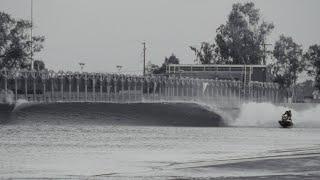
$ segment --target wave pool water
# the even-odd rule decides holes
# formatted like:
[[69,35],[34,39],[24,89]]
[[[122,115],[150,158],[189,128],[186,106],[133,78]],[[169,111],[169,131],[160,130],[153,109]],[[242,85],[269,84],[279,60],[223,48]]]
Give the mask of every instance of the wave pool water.
[[[44,105],[38,104],[22,103],[13,113],[9,113],[7,118],[1,118],[0,131],[0,178],[29,178],[106,179],[200,179],[316,179],[320,177],[320,129],[317,120],[313,118],[319,113],[318,106],[304,109],[297,109],[293,112],[296,125],[293,129],[285,129],[279,128],[276,119],[287,108],[270,104],[258,104],[252,103],[244,104],[238,111],[238,116],[227,120],[229,110],[217,111],[211,106],[192,103],[147,103],[125,104],[92,104],[88,103],[72,104],[65,104],[61,103]],[[314,122],[311,128],[303,124]],[[10,105],[2,108],[12,108]]]

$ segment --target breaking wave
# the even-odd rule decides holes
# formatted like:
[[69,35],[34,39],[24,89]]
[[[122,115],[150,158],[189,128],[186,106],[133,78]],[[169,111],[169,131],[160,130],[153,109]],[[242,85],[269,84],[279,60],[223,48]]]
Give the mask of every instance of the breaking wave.
[[233,123],[229,124],[233,126],[252,127],[279,127],[278,120],[280,120],[281,116],[286,110],[291,109],[292,113],[292,118],[294,123],[294,127],[305,128],[320,128],[320,104],[294,104],[289,107],[287,106],[276,105],[269,103],[244,103],[240,108],[240,113]]
[[121,104],[115,103],[63,103],[41,104],[35,104],[22,102],[17,104],[14,110],[6,120],[1,122],[4,124],[52,124],[56,125],[65,124],[97,124],[120,125],[144,125],[167,126],[183,126],[208,127],[225,126],[225,124],[222,117],[207,107],[196,103],[126,103]]
[[[320,120],[318,120],[320,116],[320,104],[294,104],[290,107],[282,105],[276,105],[269,103],[255,103],[251,102],[242,104],[239,108],[219,109],[216,105],[212,104],[196,102],[154,102],[132,103],[62,103],[40,104],[29,102],[22,100],[18,100],[15,106],[0,104],[0,119],[2,124],[44,124],[100,124],[123,125],[144,125],[167,126],[183,126],[206,127],[218,127],[222,126],[243,127],[279,127],[278,121],[283,113],[290,108],[293,115],[294,127],[303,128],[320,128]],[[4,113],[6,109],[10,109],[14,113]]]

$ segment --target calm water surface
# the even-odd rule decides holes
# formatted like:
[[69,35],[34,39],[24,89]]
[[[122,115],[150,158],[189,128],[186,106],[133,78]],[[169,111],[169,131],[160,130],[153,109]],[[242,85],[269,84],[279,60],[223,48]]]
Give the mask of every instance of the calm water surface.
[[[320,129],[291,129],[257,128],[207,128],[132,126],[70,125],[8,125],[0,127],[0,173],[2,177],[90,177],[108,175],[119,177],[153,177],[172,177],[182,175],[181,168],[185,168],[187,173],[187,177],[198,177],[207,174],[194,172],[187,170],[191,167],[205,166],[221,162],[228,164],[228,161],[246,158],[256,158],[297,154],[303,155],[320,152]],[[223,171],[208,175],[213,177],[223,175]],[[253,174],[259,174],[256,170]]]

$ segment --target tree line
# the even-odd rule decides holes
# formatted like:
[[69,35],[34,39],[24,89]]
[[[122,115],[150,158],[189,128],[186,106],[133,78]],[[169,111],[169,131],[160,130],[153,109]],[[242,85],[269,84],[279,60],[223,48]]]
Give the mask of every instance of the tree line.
[[[31,69],[31,61],[33,60],[32,55],[39,52],[43,49],[43,44],[45,40],[45,36],[32,36],[31,38],[30,32],[32,25],[31,21],[20,19],[16,19],[4,12],[0,12],[0,69],[14,69],[12,68],[21,69]],[[41,70],[45,69],[45,65],[43,61],[36,59],[33,64],[35,70]]]
[[[195,63],[202,64],[243,64],[268,65],[271,71],[273,81],[279,83],[282,89],[286,89],[291,87],[296,83],[299,76],[303,71],[305,71],[314,78],[316,88],[320,90],[320,46],[316,44],[311,46],[304,52],[303,47],[295,42],[292,37],[281,35],[274,45],[274,49],[271,51],[267,51],[267,39],[275,27],[273,23],[264,21],[259,10],[252,1],[247,3],[237,3],[233,4],[232,9],[228,16],[225,24],[221,24],[216,30],[216,35],[213,42],[202,42],[199,48],[190,45],[190,49],[195,55]],[[179,61],[169,61],[168,59],[177,59],[173,53],[169,58],[165,57],[165,61],[161,67],[154,67],[152,73],[165,73],[164,66],[171,62],[175,63],[179,63]],[[267,57],[271,57],[275,62],[266,62]]]

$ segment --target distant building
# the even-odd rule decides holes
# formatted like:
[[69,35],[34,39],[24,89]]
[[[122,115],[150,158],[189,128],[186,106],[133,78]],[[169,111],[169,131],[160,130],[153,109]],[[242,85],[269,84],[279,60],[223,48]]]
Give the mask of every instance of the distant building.
[[234,80],[240,80],[246,82],[254,81],[263,82],[268,82],[267,69],[267,65],[226,65],[212,64],[208,65],[190,64],[168,64],[166,71],[167,74],[172,75],[186,77],[198,78],[205,79],[211,79]]

